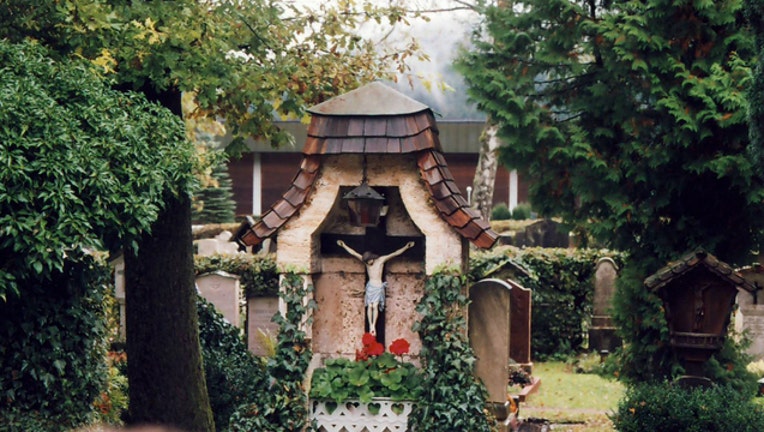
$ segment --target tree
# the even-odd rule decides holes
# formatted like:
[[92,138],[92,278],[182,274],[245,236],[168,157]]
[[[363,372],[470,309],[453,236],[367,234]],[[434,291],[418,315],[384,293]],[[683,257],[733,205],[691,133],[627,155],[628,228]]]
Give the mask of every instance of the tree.
[[60,429],[76,426],[91,414],[93,397],[101,392],[98,374],[104,367],[105,346],[100,284],[107,275],[99,275],[90,255],[123,244],[134,244],[142,233],[148,231],[163,208],[167,196],[187,197],[194,182],[190,169],[195,159],[194,148],[185,138],[184,124],[174,115],[135,93],[114,91],[90,70],[90,64],[81,60],[53,60],[41,45],[30,43],[13,44],[0,40],[0,157],[0,222],[3,228],[0,237],[0,291],[4,332],[0,360],[3,415],[21,408],[23,417],[34,418]]
[[754,30],[756,39],[756,61],[754,65],[754,75],[753,82],[748,92],[749,100],[749,120],[752,155],[759,164],[764,164],[764,3],[757,0],[746,0],[746,14],[752,29]]
[[[363,20],[394,25],[407,22],[403,9],[393,6],[381,9],[365,3],[355,10],[353,2],[340,2],[334,6],[322,5],[318,11],[262,0],[193,1],[156,2],[64,0],[60,2],[8,0],[1,7],[0,36],[15,40],[30,38],[55,50],[62,57],[70,56],[88,58],[118,89],[139,91],[181,117],[181,93],[193,93],[197,109],[185,118],[225,119],[227,128],[237,137],[257,137],[278,145],[289,141],[289,136],[273,124],[274,114],[302,118],[307,107],[376,78],[393,76],[393,70],[405,70],[405,59],[415,53],[416,44],[385,50],[382,45],[358,36],[353,30]],[[169,423],[191,431],[212,431],[210,416],[198,416],[210,404],[202,402],[189,404],[185,394],[204,394],[201,367],[195,355],[187,356],[186,351],[170,349],[182,344],[198,345],[198,336],[194,337],[193,270],[191,258],[190,203],[185,196],[167,196],[165,204],[150,234],[142,235],[139,246],[126,249],[127,317],[131,416],[133,421]]]
[[532,204],[542,215],[557,216],[612,248],[627,251],[631,257],[617,294],[622,313],[616,315],[628,345],[625,359],[637,367],[628,371],[636,379],[659,379],[672,373],[664,323],[656,297],[644,292],[641,281],[671,259],[699,245],[727,262],[742,263],[759,244],[762,219],[760,165],[748,155],[745,90],[749,84],[753,44],[738,1],[614,1],[530,0],[509,8],[487,7],[484,34],[476,33],[475,50],[464,54],[461,60],[472,98],[500,125],[500,134],[507,144],[502,149],[502,160],[529,175],[533,182],[530,191]]
[[193,206],[192,221],[196,224],[229,223],[233,223],[235,216],[235,203],[233,199],[232,182],[227,170],[227,158],[221,157],[211,166],[211,173],[207,182],[195,196]]

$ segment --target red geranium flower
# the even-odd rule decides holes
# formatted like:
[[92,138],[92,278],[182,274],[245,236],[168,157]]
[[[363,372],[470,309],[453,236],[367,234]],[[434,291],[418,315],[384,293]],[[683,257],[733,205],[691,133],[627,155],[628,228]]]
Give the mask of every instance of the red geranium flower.
[[410,345],[405,339],[401,338],[392,342],[389,348],[389,350],[392,354],[400,356],[409,353]]
[[378,356],[384,353],[384,346],[380,343],[375,341],[375,342],[370,345],[366,347],[365,351],[367,352],[369,356]]
[[364,333],[363,337],[362,338],[362,344],[365,346],[369,346],[377,342],[375,336],[370,333]]

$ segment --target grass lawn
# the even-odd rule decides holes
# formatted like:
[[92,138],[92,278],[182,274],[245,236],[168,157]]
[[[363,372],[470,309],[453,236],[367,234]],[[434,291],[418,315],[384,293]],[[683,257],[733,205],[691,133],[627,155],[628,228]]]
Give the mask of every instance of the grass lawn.
[[624,394],[624,386],[616,380],[609,380],[593,374],[576,374],[571,366],[562,362],[547,362],[534,364],[533,375],[541,379],[541,385],[538,391],[530,396],[520,407],[520,418],[544,418],[555,424],[554,431],[571,431],[610,432],[614,431],[612,424],[608,418],[608,414],[616,410],[618,402]]

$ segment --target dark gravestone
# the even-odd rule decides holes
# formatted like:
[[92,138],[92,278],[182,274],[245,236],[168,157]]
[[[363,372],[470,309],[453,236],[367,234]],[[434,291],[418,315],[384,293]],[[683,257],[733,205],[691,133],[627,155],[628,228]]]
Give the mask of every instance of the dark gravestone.
[[515,246],[523,247],[568,248],[570,243],[568,231],[563,225],[549,219],[544,219],[528,226],[522,231],[516,234],[513,242]]
[[509,354],[511,359],[525,368],[529,374],[532,372],[531,351],[531,318],[532,314],[531,297],[532,290],[523,287],[512,280],[507,281],[512,287],[510,294],[510,341]]

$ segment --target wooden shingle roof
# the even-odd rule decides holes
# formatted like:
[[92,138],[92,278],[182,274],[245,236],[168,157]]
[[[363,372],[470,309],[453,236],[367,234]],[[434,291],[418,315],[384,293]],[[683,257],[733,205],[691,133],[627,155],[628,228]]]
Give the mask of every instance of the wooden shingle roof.
[[704,268],[715,274],[720,278],[726,280],[731,284],[750,292],[756,291],[756,287],[751,282],[744,278],[726,263],[720,261],[714,256],[699,248],[675,261],[668,264],[649,277],[644,281],[644,285],[652,291],[657,291],[676,279],[696,268]]
[[380,83],[372,83],[309,109],[313,115],[303,151],[304,158],[300,168],[287,192],[268,210],[258,222],[250,220],[242,225],[236,237],[241,244],[249,246],[257,245],[278,230],[302,205],[309,194],[324,155],[353,154],[415,154],[421,177],[426,185],[440,217],[461,235],[480,248],[491,248],[499,237],[481,215],[470,207],[460,192],[450,172],[440,147],[437,125],[432,112],[429,108]]

